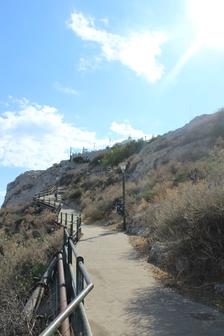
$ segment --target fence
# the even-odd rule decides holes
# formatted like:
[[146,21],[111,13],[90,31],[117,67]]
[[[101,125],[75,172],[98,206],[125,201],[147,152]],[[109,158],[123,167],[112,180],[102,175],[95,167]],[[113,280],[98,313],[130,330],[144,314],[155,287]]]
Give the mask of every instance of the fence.
[[85,310],[84,305],[84,299],[93,288],[93,284],[87,271],[85,266],[83,257],[79,255],[76,249],[76,245],[80,239],[81,235],[81,215],[75,216],[66,212],[60,212],[61,209],[61,202],[56,202],[53,196],[58,189],[51,186],[51,187],[40,193],[35,195],[34,199],[37,203],[50,208],[58,213],[60,213],[58,223],[63,227],[64,233],[62,251],[58,252],[57,261],[55,264],[54,271],[58,276],[58,288],[60,305],[60,312],[44,331],[39,336],[45,336],[54,335],[55,331],[60,328],[60,331],[63,336],[77,335],[75,336],[92,336],[91,330]]

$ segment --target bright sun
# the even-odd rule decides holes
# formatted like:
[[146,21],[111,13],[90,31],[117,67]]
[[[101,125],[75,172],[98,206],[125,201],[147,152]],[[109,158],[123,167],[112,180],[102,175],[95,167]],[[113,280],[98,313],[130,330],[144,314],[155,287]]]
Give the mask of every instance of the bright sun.
[[198,43],[203,46],[213,48],[224,48],[224,0],[189,0],[189,11],[192,22],[196,30],[197,38]]

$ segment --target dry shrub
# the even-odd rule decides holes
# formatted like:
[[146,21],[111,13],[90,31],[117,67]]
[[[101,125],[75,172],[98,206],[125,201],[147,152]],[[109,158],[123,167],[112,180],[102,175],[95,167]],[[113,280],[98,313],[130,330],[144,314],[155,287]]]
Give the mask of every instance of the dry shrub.
[[108,215],[112,209],[113,204],[113,200],[104,200],[96,202],[95,201],[92,205],[91,202],[85,209],[83,213],[86,222],[92,222],[103,219],[104,218],[105,220],[108,216]]
[[108,219],[113,209],[113,206],[116,199],[121,196],[121,185],[119,184],[114,184],[116,185],[111,185],[104,190],[103,193],[99,189],[97,192],[89,190],[83,195],[82,200],[81,206],[83,210],[83,212],[84,218],[86,222],[92,222],[103,219]]
[[216,187],[205,182],[194,185],[187,183],[180,188],[168,192],[167,199],[156,208],[153,214],[148,220],[152,228],[151,238],[170,246],[171,255],[170,264],[166,265],[174,272],[177,259],[187,260],[188,265],[186,272],[183,276],[202,282],[209,279],[224,278],[224,187]]
[[3,227],[7,233],[13,234],[18,233],[23,233],[27,238],[32,237],[32,230],[38,230],[40,235],[53,231],[55,227],[55,222],[57,218],[57,215],[49,210],[40,208],[31,204],[27,204],[26,206],[22,207],[18,207],[12,208],[8,207],[0,210],[0,221],[1,227]]
[[0,245],[3,245],[4,256],[0,254],[0,281],[1,285],[0,298],[0,335],[8,336],[15,335],[39,335],[40,331],[37,323],[32,331],[23,317],[21,313],[26,302],[31,293],[36,282],[40,279],[46,268],[52,255],[62,247],[62,231],[59,230],[51,235],[47,235],[38,240],[36,239],[24,240],[24,236],[17,234],[11,237],[5,235],[3,231],[0,234]]
[[130,239],[131,243],[137,251],[140,254],[145,256],[149,253],[148,252],[149,247],[148,249],[149,242],[148,244],[148,239],[144,237],[132,236],[130,236]]

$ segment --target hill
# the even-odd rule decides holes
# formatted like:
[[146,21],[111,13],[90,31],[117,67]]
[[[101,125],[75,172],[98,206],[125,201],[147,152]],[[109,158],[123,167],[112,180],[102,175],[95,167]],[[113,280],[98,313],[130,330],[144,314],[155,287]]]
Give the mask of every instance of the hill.
[[[140,238],[137,245],[148,254],[150,261],[166,269],[176,278],[191,282],[203,283],[207,281],[222,281],[223,273],[224,237],[223,216],[224,202],[224,190],[222,183],[224,176],[223,170],[224,148],[224,109],[214,114],[199,116],[180,129],[153,138],[149,141],[138,140],[116,145],[101,152],[94,152],[89,161],[74,157],[70,160],[56,164],[44,171],[35,171],[27,172],[17,177],[15,181],[8,185],[7,192],[1,213],[1,226],[13,230],[14,226],[13,219],[6,221],[5,213],[9,214],[13,206],[14,213],[24,211],[24,202],[29,207],[35,193],[51,184],[55,184],[64,190],[63,198],[65,203],[81,210],[85,222],[90,224],[96,221],[100,221],[105,224],[121,226],[122,218],[117,213],[114,208],[116,201],[122,198],[122,174],[119,165],[125,162],[126,166],[126,193],[127,231],[131,234],[137,234]],[[20,229],[27,234],[24,222]],[[34,226],[30,225],[28,230],[33,230]]]

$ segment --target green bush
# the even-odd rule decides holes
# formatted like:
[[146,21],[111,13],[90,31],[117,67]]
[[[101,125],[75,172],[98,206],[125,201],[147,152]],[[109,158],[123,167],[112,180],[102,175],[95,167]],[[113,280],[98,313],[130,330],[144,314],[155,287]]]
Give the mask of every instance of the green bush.
[[82,155],[74,157],[73,158],[72,160],[74,160],[72,161],[78,164],[80,164],[84,163],[89,162],[89,159],[87,157],[83,157]]
[[75,189],[77,190],[71,190],[71,192],[66,195],[67,197],[65,198],[68,198],[72,200],[76,200],[80,199],[81,195],[82,195],[82,191],[79,189]]
[[173,182],[176,186],[178,183],[182,183],[187,181],[188,179],[189,181],[189,174],[186,172],[182,172],[184,173],[180,173],[175,176],[173,180]]
[[153,201],[156,195],[156,193],[152,191],[145,191],[141,193],[140,196],[141,198],[148,202]]
[[126,144],[122,145],[117,145],[111,148],[111,150],[105,154],[104,155],[101,161],[103,166],[115,166],[119,164],[121,162],[128,158],[132,155],[139,152],[142,148],[145,143],[142,139],[136,141],[134,140],[131,141]]

